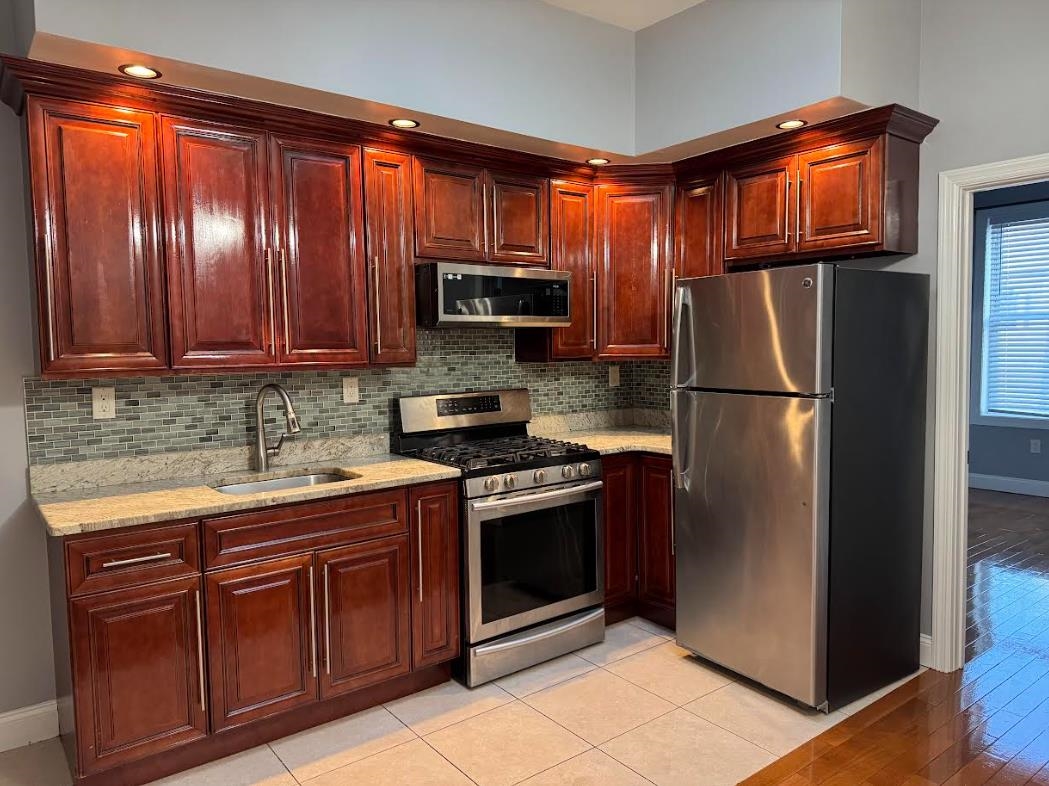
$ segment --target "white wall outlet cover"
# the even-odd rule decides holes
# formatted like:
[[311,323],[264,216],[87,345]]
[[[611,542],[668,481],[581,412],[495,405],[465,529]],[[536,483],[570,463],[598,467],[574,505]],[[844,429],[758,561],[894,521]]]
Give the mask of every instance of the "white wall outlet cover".
[[620,367],[615,365],[610,365],[608,371],[608,381],[609,387],[618,387],[620,384]]
[[342,378],[343,388],[343,402],[353,404],[360,402],[359,381],[357,377],[350,376]]
[[1041,454],[1041,439],[1030,439],[1030,453],[1035,454]]
[[92,416],[94,420],[109,419],[114,419],[116,416],[115,393],[115,388],[111,387],[94,387],[92,390]]

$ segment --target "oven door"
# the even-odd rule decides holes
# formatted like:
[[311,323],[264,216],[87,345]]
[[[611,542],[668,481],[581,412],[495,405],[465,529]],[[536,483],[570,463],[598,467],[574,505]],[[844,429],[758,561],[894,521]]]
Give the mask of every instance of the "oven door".
[[602,483],[599,479],[538,491],[532,490],[466,501],[466,571],[469,641],[475,643],[598,604],[604,601],[604,563]]

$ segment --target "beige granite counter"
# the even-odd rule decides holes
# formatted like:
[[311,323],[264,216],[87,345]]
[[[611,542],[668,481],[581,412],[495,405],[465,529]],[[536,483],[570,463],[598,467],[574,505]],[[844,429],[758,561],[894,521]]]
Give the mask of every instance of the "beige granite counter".
[[572,431],[549,435],[557,438],[585,444],[589,447],[597,450],[603,455],[632,452],[643,452],[667,455],[671,455],[671,436],[663,430],[634,427],[610,428],[609,429]]
[[[283,504],[456,478],[460,476],[459,470],[438,464],[386,454],[337,462],[282,467],[266,473],[245,473],[198,476],[194,478],[110,486],[59,493],[33,495],[49,535],[62,536],[181,519],[194,518],[260,508],[276,504]],[[355,473],[357,477],[338,482],[309,487],[242,495],[225,494],[214,489],[215,485],[281,477],[308,471],[315,472]]]

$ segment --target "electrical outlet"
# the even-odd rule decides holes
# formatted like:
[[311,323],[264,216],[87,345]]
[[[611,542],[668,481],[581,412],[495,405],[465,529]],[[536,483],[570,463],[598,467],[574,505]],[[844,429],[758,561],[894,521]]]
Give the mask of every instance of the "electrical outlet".
[[1035,454],[1041,454],[1041,439],[1030,439],[1030,453]]
[[94,387],[92,390],[92,416],[94,420],[112,419],[116,418],[115,389],[112,387]]
[[618,387],[620,384],[620,367],[615,365],[610,365],[608,369],[608,383],[609,387]]
[[343,402],[350,404],[360,403],[359,381],[357,377],[343,377],[342,381],[343,385]]

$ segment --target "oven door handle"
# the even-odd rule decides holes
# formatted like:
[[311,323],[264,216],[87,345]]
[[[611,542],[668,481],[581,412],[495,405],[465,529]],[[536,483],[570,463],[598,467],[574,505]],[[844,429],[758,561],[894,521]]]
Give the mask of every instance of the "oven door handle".
[[587,492],[599,490],[604,486],[601,480],[555,490],[489,501],[471,502],[471,510],[480,511],[511,507],[572,496]]

